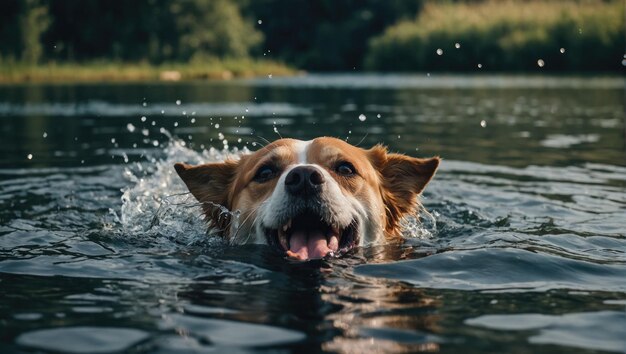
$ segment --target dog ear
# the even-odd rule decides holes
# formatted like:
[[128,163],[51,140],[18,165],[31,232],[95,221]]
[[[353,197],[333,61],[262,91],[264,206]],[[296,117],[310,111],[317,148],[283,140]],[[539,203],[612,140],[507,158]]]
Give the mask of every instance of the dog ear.
[[229,191],[235,177],[238,164],[236,161],[228,161],[216,163],[210,163],[194,166],[182,163],[176,163],[174,166],[176,171],[194,197],[201,203],[204,210],[208,217],[212,217],[220,205],[230,210]]
[[420,205],[418,197],[435,174],[440,162],[440,157],[426,158],[416,158],[400,154],[392,153],[388,153],[386,148],[380,145],[378,145],[369,150],[371,160],[373,164],[377,169],[381,178],[381,195],[386,208],[386,214],[387,220],[386,231],[391,234],[395,234],[399,231],[398,224],[403,217],[408,214],[417,212]]

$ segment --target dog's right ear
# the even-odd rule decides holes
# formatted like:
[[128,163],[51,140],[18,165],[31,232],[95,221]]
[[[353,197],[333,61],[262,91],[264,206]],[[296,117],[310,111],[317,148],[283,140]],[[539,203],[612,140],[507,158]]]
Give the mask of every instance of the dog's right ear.
[[215,203],[221,205],[230,210],[229,193],[236,174],[238,163],[237,161],[228,161],[214,163],[210,163],[194,166],[182,163],[176,163],[174,166],[176,171],[194,197],[202,204],[205,211],[211,210]]

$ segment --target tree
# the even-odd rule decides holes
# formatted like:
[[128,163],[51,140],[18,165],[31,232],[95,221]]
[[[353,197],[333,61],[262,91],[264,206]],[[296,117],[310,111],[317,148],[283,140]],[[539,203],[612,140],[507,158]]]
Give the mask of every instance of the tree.
[[188,59],[195,55],[206,55],[222,57],[247,57],[252,49],[263,41],[263,35],[254,28],[252,24],[244,20],[236,4],[227,0],[187,0],[171,2],[171,13],[175,18],[177,31],[179,35],[178,44],[178,57]]
[[306,69],[317,70],[344,70],[361,69],[370,38],[381,33],[385,28],[401,19],[413,19],[423,6],[423,0],[303,0],[238,0],[244,12],[263,22],[258,27],[265,35],[265,49],[287,62]]
[[25,62],[32,64],[37,63],[42,58],[43,52],[43,47],[41,41],[41,37],[49,27],[51,23],[51,18],[49,14],[47,5],[39,0],[24,0],[19,19],[19,24],[21,39],[22,50],[21,55],[21,59]]

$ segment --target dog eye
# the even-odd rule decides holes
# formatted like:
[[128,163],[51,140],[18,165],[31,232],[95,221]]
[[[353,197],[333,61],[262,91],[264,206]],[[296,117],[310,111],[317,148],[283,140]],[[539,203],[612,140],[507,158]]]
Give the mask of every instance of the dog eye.
[[255,181],[261,183],[265,182],[271,179],[276,176],[276,171],[274,167],[266,165],[258,169],[253,179]]
[[336,166],[335,170],[338,174],[346,176],[350,176],[355,174],[356,172],[355,168],[354,167],[351,163],[347,162],[343,161],[345,162],[341,162]]

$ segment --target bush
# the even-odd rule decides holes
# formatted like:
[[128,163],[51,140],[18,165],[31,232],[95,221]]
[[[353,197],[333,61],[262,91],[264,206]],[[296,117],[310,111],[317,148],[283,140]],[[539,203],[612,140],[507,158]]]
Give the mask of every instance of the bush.
[[[367,69],[381,71],[474,70],[481,63],[483,70],[520,71],[538,70],[583,71],[615,71],[623,69],[621,63],[624,45],[624,5],[617,1],[600,2],[596,1],[579,2],[493,1],[471,4],[427,4],[416,20],[402,22],[388,28],[382,35],[371,39],[365,63]],[[543,68],[537,64],[540,59],[544,62]],[[437,52],[438,48],[444,51],[440,56]],[[455,48],[457,42],[461,47]]]

